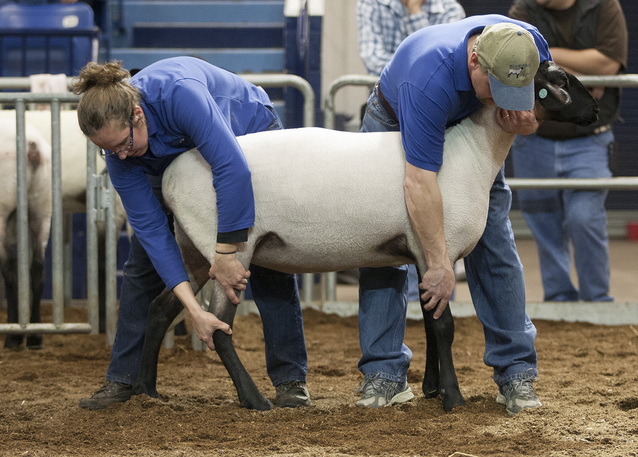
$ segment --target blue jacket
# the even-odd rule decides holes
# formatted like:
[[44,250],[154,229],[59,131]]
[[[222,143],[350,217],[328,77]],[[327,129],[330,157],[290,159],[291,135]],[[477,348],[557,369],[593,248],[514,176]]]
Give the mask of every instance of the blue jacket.
[[172,161],[182,152],[196,148],[211,166],[214,186],[217,195],[218,233],[232,232],[249,228],[254,224],[254,203],[250,173],[236,136],[265,130],[274,120],[274,114],[267,108],[272,105],[264,91],[239,77],[196,58],[178,57],[160,61],[144,68],[129,81],[140,90],[143,98],[141,104],[147,122],[149,149],[143,156],[120,160],[116,155],[107,157],[107,167],[114,186],[121,198],[131,225],[167,287],[171,289],[176,285],[188,279],[177,244],[169,229],[166,217],[145,174],[161,175]]

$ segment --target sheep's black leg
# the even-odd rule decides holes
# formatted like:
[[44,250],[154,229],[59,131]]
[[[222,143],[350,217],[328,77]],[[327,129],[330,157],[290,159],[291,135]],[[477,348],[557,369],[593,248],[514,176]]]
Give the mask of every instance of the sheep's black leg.
[[[32,263],[30,271],[31,285],[31,310],[30,323],[40,323],[41,319],[40,306],[41,298],[44,286],[44,253],[41,254],[35,254]],[[36,350],[42,348],[42,335],[36,334],[31,334],[27,336],[26,343],[28,349]]]
[[144,393],[152,397],[159,397],[156,388],[158,358],[164,336],[170,325],[183,308],[181,303],[177,297],[166,288],[150,305],[145,336],[143,353],[138,378],[134,385],[134,394],[140,394]]
[[[18,323],[18,297],[17,274],[17,258],[12,249],[7,250],[7,259],[3,262],[2,269],[5,285],[5,291],[8,309],[7,320],[8,323]],[[8,349],[14,349],[21,346],[24,338],[23,334],[8,334],[5,338],[4,347]]]
[[[442,397],[444,409],[447,412],[451,411],[455,406],[463,406],[465,402],[460,392],[457,378],[455,372],[451,350],[454,337],[454,321],[448,305],[439,319],[433,319],[433,315],[434,311],[424,311],[424,315],[426,332],[433,334],[436,339],[436,346],[438,351],[439,367],[439,384],[438,390]],[[427,380],[429,384],[432,380],[426,376],[424,383],[424,388]],[[431,390],[432,386],[428,384],[427,388]],[[426,371],[428,367],[428,363],[426,361]]]
[[423,314],[427,345],[426,352],[426,360],[424,376],[422,387],[423,392],[426,398],[433,398],[439,395],[439,357],[438,353],[437,340],[434,333],[434,330],[430,324],[430,319],[425,315],[430,313],[423,308],[424,303],[421,299],[421,307]]
[[[236,353],[232,340],[232,335],[228,335],[220,331],[216,331],[213,335],[213,340],[216,351],[231,377],[236,388],[239,400],[242,407],[259,410],[269,410],[273,408],[272,403],[262,395]],[[236,310],[236,307],[229,301],[220,287],[215,287],[209,309],[216,317],[232,326]]]
[[98,297],[99,333],[102,334],[106,332],[106,237],[104,227],[98,231]]

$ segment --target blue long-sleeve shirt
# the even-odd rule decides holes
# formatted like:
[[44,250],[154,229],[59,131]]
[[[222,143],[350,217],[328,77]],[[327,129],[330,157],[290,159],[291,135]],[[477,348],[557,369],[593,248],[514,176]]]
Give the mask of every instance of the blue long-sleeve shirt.
[[181,153],[196,147],[211,166],[213,177],[213,185],[217,195],[218,234],[250,228],[254,222],[254,203],[250,173],[236,136],[265,130],[274,120],[269,99],[264,91],[241,78],[198,59],[189,57],[178,57],[160,61],[147,67],[135,75],[130,81],[142,94],[141,106],[147,123],[149,151],[140,157],[131,157],[121,160],[115,155],[107,157],[107,167],[114,186],[121,198],[131,226],[167,287],[171,289],[176,285],[188,279],[177,244],[168,227],[167,219],[145,174],[162,175],[167,166]]
[[431,26],[413,33],[401,43],[392,59],[382,72],[380,80],[383,95],[396,114],[399,121],[407,163],[422,169],[438,172],[442,163],[445,129],[482,107],[482,103],[476,96],[469,74],[467,45],[469,36],[481,33],[486,26],[509,21],[531,32],[537,46],[541,62],[552,60],[547,43],[535,26],[500,15],[484,15],[470,17],[453,23]]

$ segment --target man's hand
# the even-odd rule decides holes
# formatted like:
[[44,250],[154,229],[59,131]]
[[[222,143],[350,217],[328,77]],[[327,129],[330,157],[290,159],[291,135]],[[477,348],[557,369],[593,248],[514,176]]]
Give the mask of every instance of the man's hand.
[[229,300],[235,305],[239,305],[240,301],[233,290],[238,290],[242,291],[246,289],[246,285],[250,274],[250,270],[245,270],[242,264],[237,259],[235,254],[216,254],[214,262],[209,271],[209,277],[213,280],[217,280],[222,286]]
[[425,303],[424,308],[429,311],[436,307],[433,317],[437,319],[441,316],[447,305],[454,288],[455,282],[455,276],[451,265],[447,265],[447,267],[435,269],[429,269],[423,277],[423,279],[419,286],[421,292],[420,296]]
[[421,11],[422,6],[426,3],[427,0],[402,0],[402,3],[408,8],[409,12],[411,15],[420,13]]
[[220,330],[228,335],[232,334],[232,330],[228,324],[220,320],[213,314],[200,309],[200,313],[199,311],[195,315],[191,315],[194,330],[198,338],[206,344],[210,350],[215,350],[215,348],[212,336],[215,331]]
[[504,110],[499,107],[496,111],[496,119],[498,124],[504,131],[521,135],[529,135],[535,132],[540,125],[533,110],[527,111],[518,111]]

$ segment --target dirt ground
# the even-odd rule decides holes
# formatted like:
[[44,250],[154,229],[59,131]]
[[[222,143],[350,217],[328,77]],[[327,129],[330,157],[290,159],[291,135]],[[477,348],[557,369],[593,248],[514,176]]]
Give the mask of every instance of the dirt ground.
[[[484,345],[481,324],[473,317],[456,319],[455,362],[461,389],[468,405],[445,414],[439,399],[425,399],[420,390],[425,356],[425,342],[422,322],[409,321],[406,340],[414,353],[408,379],[417,398],[409,404],[375,411],[353,407],[356,389],[362,378],[355,366],[360,355],[356,317],[342,318],[306,309],[304,314],[309,360],[308,386],[312,397],[312,406],[304,409],[277,409],[263,413],[240,408],[233,385],[215,352],[193,352],[189,336],[176,337],[174,350],[161,349],[158,385],[160,399],[141,396],[101,411],[79,410],[77,401],[91,394],[102,383],[109,358],[103,335],[46,335],[42,351],[0,351],[0,456],[201,456],[205,455],[242,456],[451,456],[638,456],[638,329],[631,325],[611,327],[537,320],[540,378],[534,385],[544,407],[511,417],[495,402],[496,388],[491,379],[491,370],[482,363]],[[234,336],[239,355],[265,396],[274,399],[274,390],[266,376],[261,325],[258,315],[237,317]],[[83,319],[84,309],[66,309],[67,322]],[[50,315],[50,305],[43,312]]]

